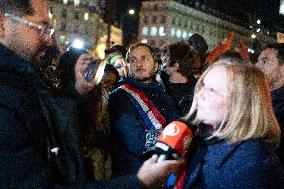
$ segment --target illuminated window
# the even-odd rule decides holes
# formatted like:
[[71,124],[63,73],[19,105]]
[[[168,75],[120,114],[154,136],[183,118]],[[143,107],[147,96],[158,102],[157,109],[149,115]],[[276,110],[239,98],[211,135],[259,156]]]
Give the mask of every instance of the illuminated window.
[[172,28],[171,31],[171,37],[174,37],[175,35],[175,28]]
[[84,13],[84,20],[87,21],[88,21],[89,17],[89,13],[85,12],[87,13]]
[[182,36],[185,40],[187,37],[187,32],[185,31],[183,31]]
[[162,36],[166,36],[165,32],[164,31],[164,27],[162,26],[160,27],[159,28],[159,35]]
[[151,28],[150,35],[152,36],[156,36],[158,31],[157,32],[157,27],[153,26]]
[[284,15],[284,0],[280,0],[280,5],[279,14]]
[[74,0],[74,6],[78,6],[80,4],[80,0]]
[[179,38],[180,38],[182,34],[181,30],[178,29],[176,32],[176,37]]
[[146,43],[147,45],[147,39],[143,39],[142,38],[141,43]]
[[143,27],[142,30],[142,35],[144,36],[148,35],[148,27]]

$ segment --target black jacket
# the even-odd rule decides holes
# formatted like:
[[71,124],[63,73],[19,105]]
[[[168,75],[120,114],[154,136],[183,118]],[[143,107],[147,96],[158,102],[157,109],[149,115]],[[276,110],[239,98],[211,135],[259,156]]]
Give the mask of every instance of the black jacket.
[[278,150],[278,154],[282,165],[284,168],[284,86],[280,88],[271,92],[273,106],[274,112],[280,126],[281,130],[281,137],[280,144]]
[[[80,150],[78,139],[75,127],[77,123],[76,114],[76,109],[73,109],[72,101],[65,99],[58,99],[54,98],[42,80],[40,75],[35,69],[32,63],[15,54],[11,51],[0,45],[0,188],[49,188],[58,187],[87,188],[137,188],[141,186],[136,176],[132,175],[115,180],[97,183],[91,183],[87,184],[84,179],[84,173],[82,172]],[[66,180],[54,180],[58,173],[56,169],[59,168],[50,165],[51,154],[48,147],[59,147],[60,158],[57,158],[60,170],[66,170],[62,174],[66,176]]]

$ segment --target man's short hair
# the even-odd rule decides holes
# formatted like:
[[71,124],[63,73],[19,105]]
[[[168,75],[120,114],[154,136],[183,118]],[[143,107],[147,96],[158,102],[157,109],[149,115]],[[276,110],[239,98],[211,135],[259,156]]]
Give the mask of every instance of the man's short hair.
[[192,46],[187,43],[183,41],[181,41],[168,45],[165,50],[162,51],[164,57],[165,55],[168,59],[169,63],[170,66],[174,66],[175,62],[179,64],[179,68],[178,72],[184,76],[189,79],[192,75],[193,70],[196,56],[196,54]]
[[284,43],[273,43],[268,45],[264,48],[266,49],[270,48],[271,49],[275,49],[277,52],[277,56],[279,64],[284,64]]
[[0,12],[3,13],[10,13],[15,14],[19,16],[33,15],[34,14],[34,10],[31,4],[30,0],[0,0]]
[[127,52],[126,57],[127,62],[129,57],[129,56],[132,51],[136,48],[142,46],[147,47],[149,50],[153,58],[154,62],[158,63],[159,61],[158,57],[156,53],[155,49],[148,45],[144,43],[140,43],[136,44],[130,47]]

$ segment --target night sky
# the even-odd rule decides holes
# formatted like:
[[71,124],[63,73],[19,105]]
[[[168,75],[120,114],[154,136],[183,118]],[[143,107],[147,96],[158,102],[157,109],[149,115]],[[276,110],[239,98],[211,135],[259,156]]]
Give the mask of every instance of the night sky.
[[[256,25],[256,20],[259,19],[262,21],[261,26],[271,33],[280,32],[284,32],[284,16],[279,16],[279,8],[280,0],[212,0],[176,0],[179,2],[187,5],[192,6],[198,1],[200,5],[201,4],[205,4],[209,7],[216,10],[229,15],[234,18],[238,20],[240,25],[247,27],[250,25]],[[118,23],[122,24],[123,22],[124,37],[127,41],[130,38],[137,36],[138,28],[138,23],[139,19],[138,15],[141,4],[141,0],[118,0],[116,3],[116,16]],[[130,16],[127,11],[131,8],[134,8],[136,12],[135,15]],[[205,10],[204,10],[204,12],[210,12]]]

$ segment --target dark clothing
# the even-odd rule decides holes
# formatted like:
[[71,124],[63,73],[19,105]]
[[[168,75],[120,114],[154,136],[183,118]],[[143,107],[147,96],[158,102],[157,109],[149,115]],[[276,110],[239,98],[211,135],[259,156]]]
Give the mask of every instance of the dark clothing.
[[165,81],[164,83],[166,92],[172,97],[174,101],[176,106],[178,109],[181,116],[183,116],[189,112],[193,100],[194,92],[195,85],[197,81],[193,76],[187,83],[169,83],[169,81]]
[[199,145],[194,154],[192,159],[189,160],[189,165],[185,179],[184,189],[197,188],[214,188],[223,189],[231,188],[254,189],[259,189],[282,188],[284,183],[284,172],[280,165],[279,159],[275,153],[272,145],[260,139],[250,140],[238,143],[230,144],[223,142]]
[[281,137],[280,144],[278,150],[278,154],[283,167],[284,167],[284,86],[280,88],[271,92],[273,106],[274,112],[280,126],[281,130]]
[[[76,120],[76,109],[72,109],[72,101],[54,98],[50,93],[32,63],[22,58],[11,51],[0,45],[0,188],[47,188],[60,187],[61,184],[75,188],[138,188],[140,185],[136,175],[132,175],[112,181],[106,182],[86,184],[82,170],[79,144],[75,126],[77,124]],[[61,170],[65,170],[66,180],[62,181],[53,180],[57,175],[56,171],[50,161],[52,155],[48,148],[52,147],[54,141],[57,141],[56,145],[59,145],[59,153],[63,160],[57,160],[63,163],[59,165]],[[62,112],[54,112],[62,108]],[[66,111],[61,107],[65,105]],[[50,139],[55,137],[56,140]]]
[[[109,107],[112,137],[111,145],[112,149],[112,171],[113,177],[135,173],[141,165],[144,160],[141,156],[145,150],[146,136],[146,130],[152,130],[146,126],[146,124],[138,110],[132,102],[126,92],[119,88],[111,93],[109,101]],[[130,77],[120,80],[120,85],[127,83],[128,84],[143,92],[153,103],[166,120],[165,125],[171,121],[179,118],[170,97],[165,93],[161,85],[156,81],[149,83],[142,83]]]

